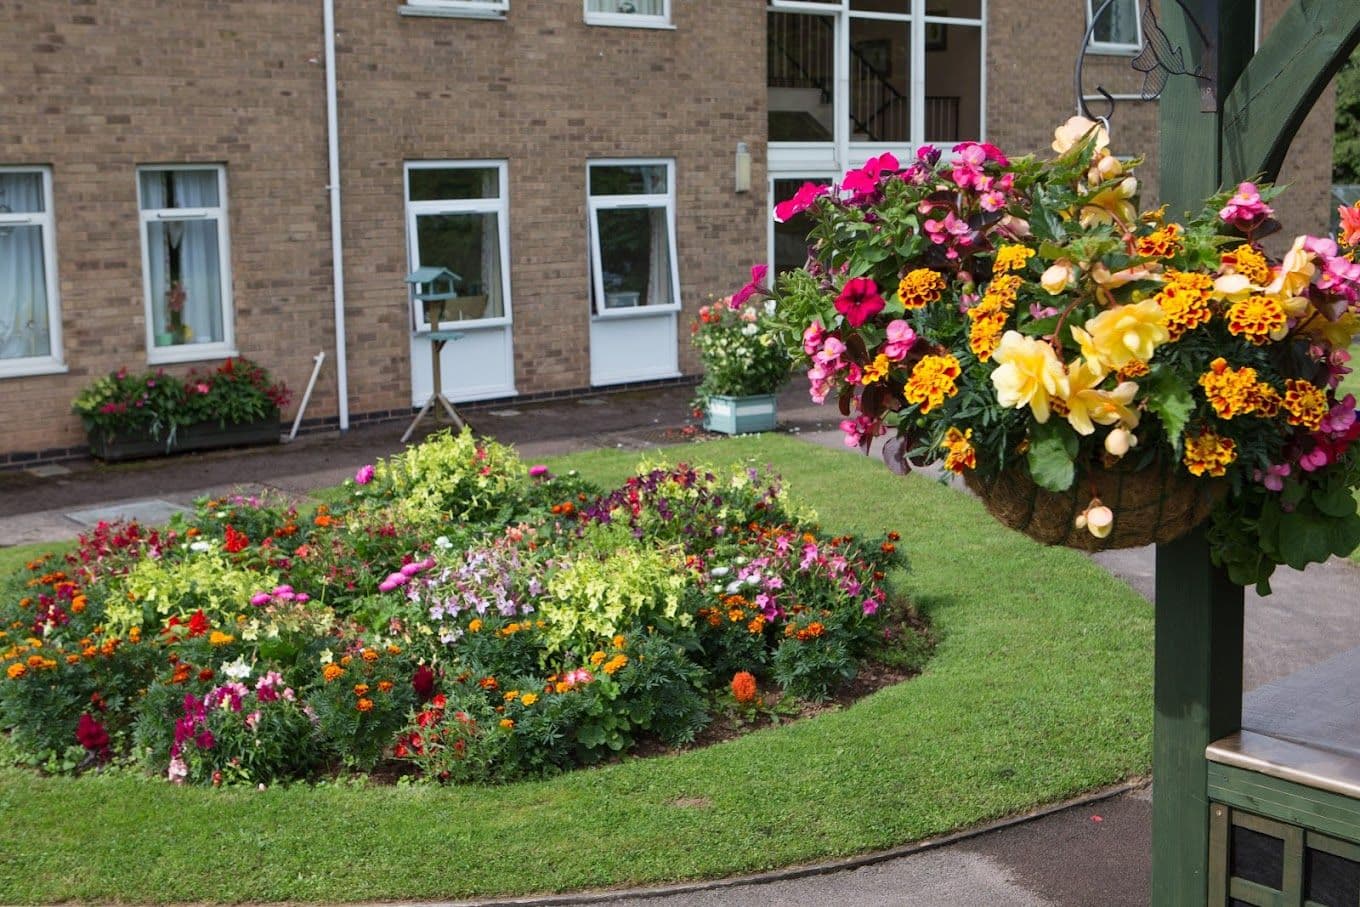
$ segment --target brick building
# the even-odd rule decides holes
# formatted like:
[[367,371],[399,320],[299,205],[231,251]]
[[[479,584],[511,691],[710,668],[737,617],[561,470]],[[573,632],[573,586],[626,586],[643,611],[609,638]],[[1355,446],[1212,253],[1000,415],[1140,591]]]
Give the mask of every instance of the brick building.
[[[444,384],[453,400],[500,399],[674,378],[697,370],[684,328],[707,296],[739,285],[750,261],[797,259],[799,238],[770,222],[769,205],[807,179],[831,178],[879,151],[982,137],[1014,152],[1041,151],[1073,108],[1072,66],[1089,14],[1089,0],[407,0],[334,0],[334,56],[322,25],[326,1],[13,0],[0,3],[0,263],[0,464],[76,453],[83,437],[69,400],[93,378],[116,368],[161,365],[177,373],[238,353],[255,359],[300,390],[319,350],[328,356],[306,416],[325,425],[406,414],[429,393],[429,343],[413,338],[404,275],[418,265],[446,266],[462,279],[454,313],[465,336],[444,352]],[[1087,64],[1086,91],[1100,83],[1121,99],[1112,130],[1117,150],[1149,151],[1146,191],[1155,195],[1155,104],[1135,100],[1142,77],[1127,66],[1142,39],[1138,0],[1114,0]],[[1290,229],[1322,229],[1326,220],[1331,101],[1320,104],[1296,140],[1283,180],[1295,184],[1282,211]],[[1263,0],[1254,11],[1265,31],[1286,0]],[[751,189],[738,190],[743,145],[750,158]],[[329,82],[337,97],[333,133],[326,114]],[[340,180],[330,183],[327,156],[335,150]],[[333,201],[341,204],[338,237],[331,230]]]

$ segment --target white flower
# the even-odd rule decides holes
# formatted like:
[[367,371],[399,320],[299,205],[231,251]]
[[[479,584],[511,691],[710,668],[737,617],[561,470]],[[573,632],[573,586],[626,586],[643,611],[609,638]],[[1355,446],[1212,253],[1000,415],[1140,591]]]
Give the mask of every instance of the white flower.
[[441,535],[434,540],[434,545],[442,550],[448,550],[454,547],[452,542],[445,536]]
[[199,552],[205,552],[210,550],[211,546],[209,542],[204,540],[199,540],[191,543],[189,547],[192,551]]
[[726,567],[715,567],[710,570],[710,574],[715,577],[721,577],[725,576],[730,572],[730,568]]
[[322,651],[319,656],[319,662],[323,665],[330,664],[334,659],[333,652],[328,648]]
[[232,680],[241,680],[249,676],[252,670],[251,666],[245,663],[244,656],[238,656],[236,660],[222,665],[221,668],[222,673]]
[[745,336],[753,336],[757,334],[759,329],[755,323],[747,323],[741,329],[741,333]]
[[771,316],[775,314],[777,307],[777,302],[773,299],[767,299],[764,304],[764,309],[766,314]]
[[739,592],[743,585],[743,581],[739,580],[735,580],[726,585],[726,590],[727,594],[735,594]]

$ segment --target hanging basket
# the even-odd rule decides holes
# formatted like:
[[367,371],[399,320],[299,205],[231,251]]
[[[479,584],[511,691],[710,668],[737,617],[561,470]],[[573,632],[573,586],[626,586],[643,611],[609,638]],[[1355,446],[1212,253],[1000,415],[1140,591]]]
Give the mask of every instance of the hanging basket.
[[[1079,474],[1071,489],[1057,494],[1036,485],[1023,465],[1013,467],[990,481],[970,472],[964,473],[965,484],[981,499],[989,512],[999,521],[1041,543],[1094,551],[1167,543],[1181,537],[1206,520],[1225,490],[1223,483],[1194,478],[1163,462],[1141,470],[1095,468]],[[1075,526],[1074,521],[1095,496],[1115,513],[1112,533],[1103,539]]]

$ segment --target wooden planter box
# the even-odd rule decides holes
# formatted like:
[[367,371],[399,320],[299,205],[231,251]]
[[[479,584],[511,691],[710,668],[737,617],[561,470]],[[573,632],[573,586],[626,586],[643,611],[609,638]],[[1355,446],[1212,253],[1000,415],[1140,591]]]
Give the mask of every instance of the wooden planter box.
[[88,433],[91,455],[107,462],[113,462],[153,457],[182,452],[278,443],[280,439],[279,413],[276,411],[256,422],[224,424],[214,421],[201,422],[180,426],[171,444],[167,445],[166,438],[154,439],[147,434],[115,435],[108,437],[96,432]]
[[776,395],[769,394],[738,397],[713,395],[709,398],[704,423],[706,430],[732,435],[773,430],[776,426]]

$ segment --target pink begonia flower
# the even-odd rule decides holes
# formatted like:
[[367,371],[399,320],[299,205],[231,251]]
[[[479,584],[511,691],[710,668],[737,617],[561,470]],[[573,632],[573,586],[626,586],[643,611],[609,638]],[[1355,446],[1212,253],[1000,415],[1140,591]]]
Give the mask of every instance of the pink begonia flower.
[[951,170],[951,180],[961,188],[980,190],[985,177],[982,168],[988,159],[985,152],[977,143],[964,143],[957,146],[955,150],[957,156]]
[[940,149],[936,146],[927,144],[919,147],[916,152],[916,157],[918,162],[928,167],[932,167],[939,162],[941,155]]
[[956,216],[951,210],[943,220],[935,220],[927,221],[924,227],[933,244],[940,245],[950,241],[958,242],[964,240],[970,235],[971,231],[967,223]]
[[1037,303],[1031,302],[1029,310],[1031,317],[1036,320],[1041,320],[1058,314],[1060,310],[1058,308],[1050,306],[1041,306]]
[[1253,182],[1241,182],[1237,191],[1220,211],[1219,216],[1224,222],[1244,232],[1249,232],[1254,229],[1274,213],[1272,208],[1261,199],[1258,188]]
[[824,403],[832,388],[831,375],[822,365],[815,365],[808,370],[807,374],[810,385],[809,390],[811,401],[819,405]]
[[844,315],[850,325],[857,328],[884,309],[885,303],[873,278],[857,277],[847,281],[834,304],[837,311]]
[[1328,466],[1333,462],[1331,450],[1325,445],[1319,443],[1313,450],[1299,458],[1298,463],[1301,469],[1310,473]]
[[774,215],[776,221],[783,223],[812,207],[818,198],[828,194],[831,190],[828,185],[805,182],[792,198],[779,203],[775,206]]
[[1355,205],[1338,207],[1341,228],[1340,237],[1343,243],[1348,246],[1355,246],[1360,240],[1360,202]]
[[768,266],[764,264],[758,264],[751,267],[751,280],[730,298],[729,307],[733,310],[741,308],[749,298],[757,294],[765,294],[769,292],[762,285],[768,273]]
[[359,468],[355,475],[354,480],[358,485],[365,485],[371,482],[375,476],[375,467],[371,464],[367,464]]
[[979,206],[985,211],[990,213],[999,211],[1004,209],[1006,205],[1006,198],[1004,194],[996,190],[991,190],[982,193],[979,199]]
[[976,148],[981,150],[986,160],[994,163],[1002,167],[1008,166],[1009,161],[1000,148],[991,143],[966,141],[955,145],[952,150],[956,153],[962,153],[969,149]]
[[825,329],[819,320],[813,320],[805,330],[803,334],[803,350],[809,357],[813,356],[821,346],[825,335]]
[[845,446],[853,448],[864,446],[877,436],[883,433],[884,429],[882,423],[866,415],[862,414],[852,419],[848,419],[841,421],[839,426],[845,434],[844,441]]
[[852,362],[848,364],[847,370],[846,379],[850,384],[855,385],[860,384],[863,376],[863,369],[857,364]]
[[846,345],[836,336],[827,336],[821,349],[813,355],[814,361],[833,372],[841,371],[846,366],[841,357],[846,351]]
[[914,331],[906,321],[898,319],[889,323],[886,332],[886,341],[883,348],[883,352],[889,360],[895,362],[904,359],[918,338]]
[[1356,424],[1357,416],[1355,408],[1356,400],[1353,394],[1348,394],[1344,399],[1340,401],[1331,408],[1320,424],[1319,431],[1324,434],[1335,437],[1347,433]]
[[1258,470],[1254,474],[1254,478],[1269,490],[1279,493],[1283,488],[1283,480],[1291,474],[1291,467],[1286,463],[1269,466],[1265,474]]

